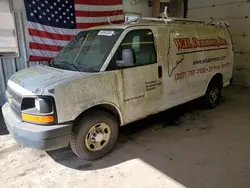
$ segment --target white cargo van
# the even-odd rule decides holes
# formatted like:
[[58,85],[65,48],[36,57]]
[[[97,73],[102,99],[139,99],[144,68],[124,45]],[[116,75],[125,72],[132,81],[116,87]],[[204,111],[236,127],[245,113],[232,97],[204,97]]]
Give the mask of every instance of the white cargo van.
[[81,32],[63,49],[55,59],[50,62],[50,66],[41,65],[28,68],[18,72],[11,77],[8,83],[7,94],[8,101],[2,108],[5,121],[9,131],[20,144],[28,147],[45,150],[53,150],[70,145],[75,154],[81,158],[89,160],[94,160],[107,154],[114,146],[118,136],[119,127],[200,97],[204,97],[204,104],[209,108],[214,108],[219,102],[222,88],[230,84],[230,80],[232,76],[233,58],[233,48],[231,38],[226,24],[175,19],[160,19],[148,18],[138,20],[131,23],[98,27]]

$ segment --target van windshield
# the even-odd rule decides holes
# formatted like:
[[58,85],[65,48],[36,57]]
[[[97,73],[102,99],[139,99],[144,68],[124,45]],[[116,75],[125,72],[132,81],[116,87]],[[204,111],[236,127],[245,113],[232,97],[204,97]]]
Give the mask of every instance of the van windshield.
[[61,51],[56,58],[51,61],[51,66],[62,69],[78,71],[83,72],[98,72],[101,68],[106,59],[114,45],[116,41],[117,41],[123,30],[117,29],[106,29],[104,30],[91,30],[83,31],[76,35]]

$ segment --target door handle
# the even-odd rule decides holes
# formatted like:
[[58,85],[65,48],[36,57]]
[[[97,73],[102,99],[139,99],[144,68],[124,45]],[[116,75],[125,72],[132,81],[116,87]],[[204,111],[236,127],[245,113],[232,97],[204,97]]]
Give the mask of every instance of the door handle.
[[161,78],[162,78],[162,66],[158,66],[158,77]]

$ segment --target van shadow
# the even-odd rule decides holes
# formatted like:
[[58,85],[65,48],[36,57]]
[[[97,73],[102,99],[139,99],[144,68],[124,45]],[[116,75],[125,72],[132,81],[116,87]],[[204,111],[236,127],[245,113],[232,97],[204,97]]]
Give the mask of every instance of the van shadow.
[[9,134],[9,133],[6,126],[4,121],[3,118],[2,112],[0,108],[0,137],[1,135],[5,135]]
[[[191,155],[194,150],[191,146],[181,141],[182,139],[194,136],[198,137],[208,133],[206,132],[213,128],[209,123],[202,125],[196,122],[197,117],[201,121],[207,122],[207,117],[204,116],[204,109],[201,107],[199,99],[152,116],[123,127],[121,127],[118,141],[114,149],[108,155],[101,159],[92,162],[79,159],[69,148],[62,149],[60,150],[47,152],[52,159],[60,164],[73,169],[87,171],[95,170],[109,167],[135,159],[139,159],[143,161],[164,173],[174,177],[178,174],[178,170],[176,170],[175,165],[181,168],[177,161],[180,160],[177,156],[184,156]],[[227,100],[223,97],[222,104]],[[188,163],[188,161],[182,161],[182,163]]]

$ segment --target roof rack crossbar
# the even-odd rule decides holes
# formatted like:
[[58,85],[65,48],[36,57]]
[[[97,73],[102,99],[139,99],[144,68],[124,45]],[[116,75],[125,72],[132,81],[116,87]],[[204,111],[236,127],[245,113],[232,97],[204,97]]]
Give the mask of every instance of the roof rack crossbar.
[[229,26],[229,23],[220,21],[219,22],[215,22],[211,20],[212,21],[198,20],[189,19],[179,18],[174,18],[170,17],[164,18],[157,18],[143,17],[139,17],[135,19],[125,23],[128,24],[135,22],[151,21],[160,22],[166,22],[164,23],[171,22],[176,22],[180,21],[184,22],[201,23],[213,25],[213,24],[216,25],[224,25]]

